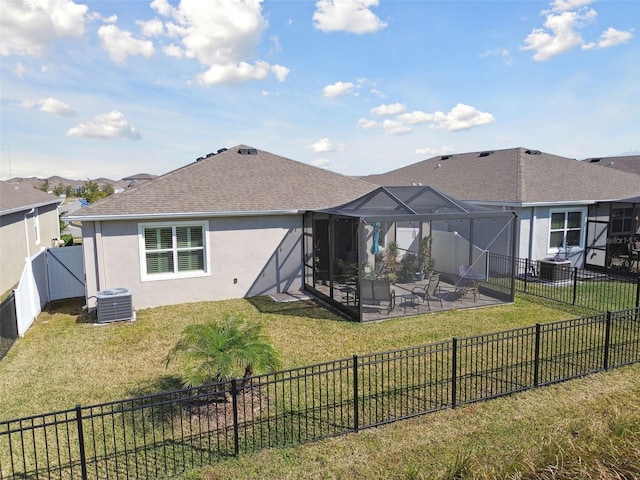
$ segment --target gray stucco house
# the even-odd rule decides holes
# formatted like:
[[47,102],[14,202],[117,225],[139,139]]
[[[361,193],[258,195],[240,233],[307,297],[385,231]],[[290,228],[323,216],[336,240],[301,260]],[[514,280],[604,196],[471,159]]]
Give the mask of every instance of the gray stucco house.
[[28,184],[0,181],[0,294],[6,292],[19,282],[25,263],[25,259],[34,255],[43,249],[52,245],[52,239],[60,237],[58,210],[58,205],[61,201],[58,197],[34,188]]
[[[598,202],[613,201],[640,195],[640,174],[616,168],[602,168],[610,161],[581,161],[526,148],[512,148],[503,150],[485,151],[436,156],[386,173],[366,176],[361,179],[380,185],[397,186],[421,184],[432,186],[457,198],[479,205],[514,210],[518,216],[518,245],[516,251],[518,257],[538,260],[554,256],[570,259],[574,266],[584,267],[587,244],[588,207]],[[636,164],[621,157],[611,160],[618,168],[627,163]]]
[[330,207],[364,195],[375,189],[375,185],[243,145],[239,145],[201,158],[183,167],[90,205],[70,215],[67,219],[82,222],[82,230],[88,307],[96,306],[96,293],[107,289],[124,288],[131,290],[135,309],[189,302],[247,297],[303,289],[302,247],[304,211]]

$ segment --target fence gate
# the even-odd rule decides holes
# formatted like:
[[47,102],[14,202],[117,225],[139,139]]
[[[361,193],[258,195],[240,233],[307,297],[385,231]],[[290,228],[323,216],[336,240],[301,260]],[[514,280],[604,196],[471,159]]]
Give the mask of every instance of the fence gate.
[[47,273],[47,280],[49,292],[49,300],[55,300],[85,296],[85,276],[82,249],[81,245],[47,249],[46,253]]

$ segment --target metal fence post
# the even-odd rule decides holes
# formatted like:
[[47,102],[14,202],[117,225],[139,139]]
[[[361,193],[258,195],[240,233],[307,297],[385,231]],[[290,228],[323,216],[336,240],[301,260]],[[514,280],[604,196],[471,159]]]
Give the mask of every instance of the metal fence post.
[[536,323],[535,328],[535,341],[534,364],[534,375],[533,384],[536,389],[539,385],[539,380],[540,358],[540,345],[541,327],[540,323]]
[[455,337],[453,337],[452,342],[452,372],[451,389],[452,387],[451,396],[451,400],[452,408],[455,409],[457,404],[457,345],[458,339]]
[[233,414],[233,421],[234,443],[234,456],[238,457],[239,453],[239,435],[238,412],[238,408],[237,397],[238,393],[237,386],[237,381],[235,377],[231,381],[232,408]]
[[84,443],[84,437],[82,417],[82,412],[81,405],[77,404],[75,409],[78,434],[78,439],[80,459],[81,473],[82,479],[85,480],[88,478],[87,471],[86,455]]
[[609,356],[610,346],[611,324],[611,311],[606,311],[606,320],[605,339],[603,359],[603,364],[604,370],[609,370]]
[[353,355],[353,394],[354,402],[353,400],[354,408],[354,426],[353,430],[357,433],[359,430],[359,406],[358,383],[358,355]]
[[574,266],[573,279],[573,294],[572,305],[576,305],[577,293],[577,278],[578,268]]
[[523,292],[526,293],[527,291],[527,287],[529,274],[530,268],[530,259],[526,257],[525,261],[525,265],[524,282]]

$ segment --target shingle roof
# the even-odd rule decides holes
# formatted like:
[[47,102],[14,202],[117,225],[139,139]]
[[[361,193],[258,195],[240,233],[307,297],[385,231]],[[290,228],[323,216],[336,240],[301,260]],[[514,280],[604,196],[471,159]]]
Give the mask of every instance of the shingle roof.
[[[171,215],[216,214],[286,212],[324,208],[349,201],[373,190],[377,187],[361,180],[322,169],[244,145],[239,145],[217,154],[213,154],[133,188],[101,200],[74,213],[69,218],[87,219],[95,217],[137,217]],[[240,154],[240,150],[251,153]]]
[[640,195],[640,175],[631,174],[612,169],[603,169],[586,162],[523,148],[513,148],[488,152],[475,152],[435,157],[382,174],[365,176],[362,180],[386,186],[396,186],[417,184],[430,185],[459,199],[476,202],[491,202],[518,205],[537,203],[575,202],[601,200],[610,200]]
[[11,213],[60,202],[61,200],[55,196],[35,188],[28,184],[14,183],[12,182],[0,181],[0,215],[5,215]]
[[630,173],[640,174],[640,155],[630,155],[626,156],[604,157],[595,157],[586,159],[585,162]]

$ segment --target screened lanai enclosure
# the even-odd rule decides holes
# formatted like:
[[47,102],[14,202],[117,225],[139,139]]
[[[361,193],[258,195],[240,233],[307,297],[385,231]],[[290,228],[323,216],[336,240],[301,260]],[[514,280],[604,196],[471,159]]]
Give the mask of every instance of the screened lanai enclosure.
[[333,208],[305,213],[304,232],[304,268],[305,288],[355,320],[365,322],[432,312],[513,302],[515,286],[514,254],[516,242],[516,216],[514,212],[480,207],[455,199],[427,186],[382,187],[356,200]]
[[589,211],[587,223],[587,244],[585,260],[585,268],[598,271],[634,276],[640,275],[640,197],[635,197],[611,202],[599,202],[589,206]]

